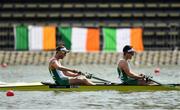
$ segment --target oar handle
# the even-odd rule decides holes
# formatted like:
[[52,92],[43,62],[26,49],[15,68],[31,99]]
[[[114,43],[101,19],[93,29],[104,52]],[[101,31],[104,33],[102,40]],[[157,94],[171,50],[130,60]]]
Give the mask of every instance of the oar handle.
[[93,74],[82,73],[84,72],[79,72],[77,73],[86,77],[86,78],[91,79],[92,75]]

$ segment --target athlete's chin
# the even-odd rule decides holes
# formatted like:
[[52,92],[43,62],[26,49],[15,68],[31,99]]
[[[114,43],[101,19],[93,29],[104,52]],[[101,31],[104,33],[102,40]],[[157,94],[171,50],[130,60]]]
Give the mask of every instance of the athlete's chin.
[[63,59],[65,57],[61,57],[58,59]]
[[63,59],[63,57],[59,56],[58,59]]

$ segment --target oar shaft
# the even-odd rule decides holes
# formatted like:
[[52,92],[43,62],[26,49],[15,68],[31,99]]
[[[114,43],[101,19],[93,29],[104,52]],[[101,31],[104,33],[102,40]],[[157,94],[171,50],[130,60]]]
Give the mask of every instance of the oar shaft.
[[92,78],[102,81],[111,83],[109,82],[112,82],[104,79],[103,79],[96,77],[92,76]]
[[163,85],[163,84],[159,82],[152,79],[152,76],[147,76],[145,75],[146,80],[148,81],[148,80],[153,82],[159,85]]
[[158,84],[159,85],[164,85],[162,84],[161,83],[154,80],[150,78],[149,79],[150,81],[154,81],[153,82]]
[[166,86],[170,87],[175,86],[180,86],[180,84],[163,84],[155,80],[150,77],[146,76],[146,77],[148,80],[153,82],[161,86]]
[[[92,75],[91,78],[95,78],[94,79],[106,82],[111,83],[111,81],[110,81],[96,77],[91,74]],[[80,74],[86,76],[90,74],[84,73],[80,73]]]

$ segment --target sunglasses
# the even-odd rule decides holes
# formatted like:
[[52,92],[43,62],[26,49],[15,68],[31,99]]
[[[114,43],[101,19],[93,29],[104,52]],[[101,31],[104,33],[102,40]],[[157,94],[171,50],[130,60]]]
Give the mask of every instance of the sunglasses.
[[68,52],[62,51],[57,51],[62,54],[66,54]]

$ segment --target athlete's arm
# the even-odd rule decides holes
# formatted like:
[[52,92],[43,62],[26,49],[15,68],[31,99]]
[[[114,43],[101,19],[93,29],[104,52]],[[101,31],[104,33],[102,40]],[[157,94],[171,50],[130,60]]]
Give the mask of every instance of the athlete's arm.
[[80,74],[68,71],[63,71],[63,72],[66,76],[75,77],[80,75]]
[[64,74],[64,75],[72,77],[79,76],[79,74],[77,74],[79,71],[65,67],[59,64],[57,60],[53,60],[50,65],[50,67],[54,68],[55,69],[61,70]]
[[120,61],[118,65],[120,69],[121,68],[127,75],[128,76],[132,78],[138,79],[142,79],[145,77],[140,75],[139,75],[131,71],[130,70],[128,66],[128,63],[127,62],[122,60],[123,61]]

